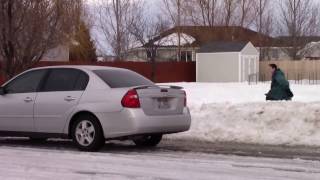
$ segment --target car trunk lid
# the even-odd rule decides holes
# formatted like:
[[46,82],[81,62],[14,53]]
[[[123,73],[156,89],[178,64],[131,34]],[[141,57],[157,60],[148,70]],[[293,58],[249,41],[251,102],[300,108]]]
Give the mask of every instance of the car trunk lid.
[[175,86],[143,86],[135,88],[138,94],[141,106],[141,107],[146,115],[154,116],[161,115],[173,115],[182,114],[185,104],[185,93],[182,89],[182,88]]

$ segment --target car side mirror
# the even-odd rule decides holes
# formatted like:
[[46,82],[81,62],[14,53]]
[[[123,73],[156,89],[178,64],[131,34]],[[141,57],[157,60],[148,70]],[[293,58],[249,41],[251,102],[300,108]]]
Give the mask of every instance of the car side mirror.
[[0,95],[5,95],[6,93],[6,91],[4,87],[0,87]]

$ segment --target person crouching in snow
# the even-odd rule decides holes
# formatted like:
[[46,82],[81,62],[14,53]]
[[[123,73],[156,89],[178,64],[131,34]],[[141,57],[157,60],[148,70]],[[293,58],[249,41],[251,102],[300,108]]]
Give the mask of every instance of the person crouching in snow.
[[271,66],[272,74],[272,78],[271,89],[266,95],[266,100],[276,101],[281,100],[291,100],[293,96],[293,94],[291,90],[290,89],[289,83],[281,69],[278,68],[276,64],[269,64],[270,68]]

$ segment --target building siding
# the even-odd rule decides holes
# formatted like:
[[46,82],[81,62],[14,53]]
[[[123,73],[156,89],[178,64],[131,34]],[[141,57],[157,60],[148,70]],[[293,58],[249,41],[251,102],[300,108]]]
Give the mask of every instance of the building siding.
[[239,80],[239,55],[238,51],[233,53],[199,53],[197,54],[196,71],[196,76],[197,82],[238,82]]

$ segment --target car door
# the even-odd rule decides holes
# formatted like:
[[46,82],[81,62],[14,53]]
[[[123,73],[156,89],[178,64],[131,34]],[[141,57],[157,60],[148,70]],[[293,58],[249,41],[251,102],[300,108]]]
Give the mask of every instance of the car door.
[[66,120],[73,111],[77,105],[87,85],[89,77],[86,73],[82,71],[77,69],[65,68],[60,68],[58,69],[51,69],[49,72],[47,77],[44,81],[43,85],[37,95],[34,111],[35,125],[37,132],[56,133],[62,133]]
[[47,70],[33,70],[20,75],[11,81],[3,87],[6,94],[0,96],[0,130],[3,131],[28,132],[34,131],[33,110],[36,97],[36,92],[40,83],[44,76]]

